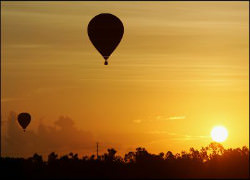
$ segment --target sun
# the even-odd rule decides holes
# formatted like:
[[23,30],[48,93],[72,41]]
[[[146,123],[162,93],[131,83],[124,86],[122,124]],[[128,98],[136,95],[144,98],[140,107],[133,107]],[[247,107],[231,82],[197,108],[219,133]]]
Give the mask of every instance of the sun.
[[217,126],[213,128],[211,132],[211,136],[213,140],[214,141],[219,142],[223,142],[227,139],[228,135],[227,129],[225,127],[221,126]]

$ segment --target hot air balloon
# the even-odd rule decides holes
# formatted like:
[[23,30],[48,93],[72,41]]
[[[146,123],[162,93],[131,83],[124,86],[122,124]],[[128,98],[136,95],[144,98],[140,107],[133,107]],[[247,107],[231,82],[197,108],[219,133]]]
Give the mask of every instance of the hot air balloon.
[[20,113],[18,116],[18,121],[21,127],[22,127],[24,131],[24,133],[27,126],[28,126],[31,120],[31,117],[29,113],[23,112],[24,113]]
[[90,40],[94,46],[99,52],[103,57],[105,61],[104,65],[108,65],[108,59],[109,57],[121,41],[124,32],[124,28],[122,23],[120,19],[117,17],[111,14],[107,13],[101,13],[93,18],[89,23],[88,26],[88,35],[90,39]]

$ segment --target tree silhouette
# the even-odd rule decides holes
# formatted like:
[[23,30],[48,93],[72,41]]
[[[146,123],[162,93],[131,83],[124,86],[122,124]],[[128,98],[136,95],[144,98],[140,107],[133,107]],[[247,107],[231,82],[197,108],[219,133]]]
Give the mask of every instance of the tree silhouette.
[[117,151],[112,148],[107,149],[107,153],[102,154],[98,160],[95,155],[85,156],[79,158],[77,153],[70,152],[69,154],[63,155],[60,158],[55,152],[49,153],[47,163],[42,157],[36,153],[31,157],[26,159],[22,158],[13,158],[5,157],[0,159],[2,172],[0,177],[14,178],[37,179],[49,179],[53,178],[57,179],[74,178],[143,178],[249,178],[249,150],[245,145],[241,148],[230,149],[225,149],[221,144],[213,142],[207,146],[198,150],[191,147],[188,152],[184,151],[174,154],[170,150],[165,153],[153,154],[149,153],[145,148],[139,147],[134,151],[130,151],[122,157],[117,155]]

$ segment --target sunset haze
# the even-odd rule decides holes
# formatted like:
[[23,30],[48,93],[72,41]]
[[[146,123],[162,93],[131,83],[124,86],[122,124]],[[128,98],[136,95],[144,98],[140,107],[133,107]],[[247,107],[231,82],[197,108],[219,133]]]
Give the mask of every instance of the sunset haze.
[[[224,126],[228,132],[228,138],[221,144],[228,148],[248,146],[249,142],[249,2],[169,2],[1,2],[1,67],[2,155],[27,156],[34,153],[47,154],[53,151],[60,153],[73,151],[82,154],[95,154],[96,142],[100,142],[100,153],[105,152],[107,148],[113,147],[121,153],[125,153],[139,147],[143,147],[152,152],[157,153],[170,151],[177,152],[187,150],[191,147],[200,148],[209,144],[212,140],[210,134],[214,126]],[[110,57],[108,66],[103,65],[104,59],[91,43],[87,33],[87,26],[91,19],[101,13],[112,13],[122,21],[124,28],[124,34],[121,42]],[[16,141],[12,138],[6,139],[11,129],[8,125],[13,110],[16,114],[27,111],[33,117],[25,135],[20,126],[16,123],[17,128],[12,132],[12,136],[22,139],[30,149],[17,142],[8,145],[9,141]],[[61,134],[57,133],[53,140],[53,133],[48,133],[51,126],[53,132],[65,126],[72,127]],[[62,142],[52,147],[52,144],[61,140]],[[25,141],[25,136],[30,136],[30,141]]]

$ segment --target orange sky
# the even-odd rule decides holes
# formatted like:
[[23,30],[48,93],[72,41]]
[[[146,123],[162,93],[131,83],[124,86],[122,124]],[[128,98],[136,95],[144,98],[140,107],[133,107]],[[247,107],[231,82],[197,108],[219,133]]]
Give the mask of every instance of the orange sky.
[[[32,115],[32,121],[27,130],[37,135],[41,126],[58,128],[56,122],[60,116],[68,116],[74,123],[74,129],[69,130],[68,140],[65,144],[66,148],[61,144],[52,148],[55,152],[70,151],[71,138],[76,140],[73,151],[94,153],[96,141],[100,142],[101,151],[105,151],[107,147],[114,147],[120,152],[127,152],[141,146],[154,153],[165,152],[169,150],[176,152],[193,147],[199,148],[208,145],[211,141],[210,133],[212,128],[217,125],[223,125],[228,129],[229,135],[227,140],[222,143],[225,147],[239,147],[249,144],[249,26],[249,2],[1,2],[1,42],[2,94],[1,98],[3,129],[2,137],[3,153],[7,154],[13,151],[8,147],[8,142],[3,138],[7,135],[8,117],[11,110],[17,113],[26,111]],[[103,65],[103,59],[91,43],[87,34],[87,26],[90,20],[96,15],[104,12],[113,14],[120,18],[124,25],[124,35],[122,41],[110,58],[108,67]],[[49,145],[35,150],[41,153],[50,151]],[[80,141],[88,136],[84,132],[91,134],[92,140],[87,142]],[[83,147],[76,144],[89,143],[89,149],[85,151]],[[23,137],[21,129],[14,132]],[[46,136],[43,140],[45,145],[50,138]],[[34,141],[26,142],[32,147]],[[58,139],[64,135],[58,134]],[[73,134],[77,130],[80,134]]]

